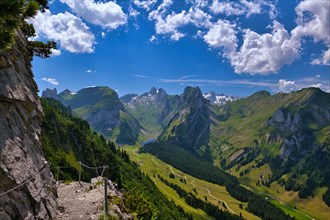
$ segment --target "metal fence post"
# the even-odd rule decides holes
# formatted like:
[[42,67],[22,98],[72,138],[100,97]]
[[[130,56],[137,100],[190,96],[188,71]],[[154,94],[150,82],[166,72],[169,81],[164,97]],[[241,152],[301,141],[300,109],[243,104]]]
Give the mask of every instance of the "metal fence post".
[[108,209],[107,194],[107,177],[104,177],[104,220],[109,219],[107,218],[108,216]]
[[78,164],[79,162],[79,183],[81,186],[80,180],[81,182],[81,162],[79,160]]

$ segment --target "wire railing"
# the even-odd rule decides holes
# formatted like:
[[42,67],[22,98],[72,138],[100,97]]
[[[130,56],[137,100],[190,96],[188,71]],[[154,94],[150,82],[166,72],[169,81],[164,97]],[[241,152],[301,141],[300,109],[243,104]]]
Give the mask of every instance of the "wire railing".
[[34,174],[29,178],[20,183],[16,186],[2,193],[0,193],[0,197],[13,191],[20,187],[21,187],[27,183],[32,181],[36,176],[37,175],[44,171],[45,169],[48,164],[49,163],[45,162],[43,167],[36,173]]
[[[43,172],[47,166],[51,167],[50,164],[49,165],[47,161],[45,161],[44,166],[36,173],[22,182],[8,190],[4,192],[0,193],[0,197],[5,195],[19,188],[28,183],[33,181],[37,175]],[[97,170],[103,168],[102,172],[101,173],[101,177],[103,177],[103,175],[106,169],[109,168],[107,165],[100,166],[94,167],[89,166],[79,161],[79,183],[81,186],[81,175],[82,167],[84,167],[88,169],[92,169]],[[107,177],[104,177],[104,213],[106,217],[108,215],[107,196],[107,188],[109,184],[108,181]],[[76,167],[68,166],[56,166],[58,173],[60,169],[74,168]],[[41,191],[43,188],[43,187],[39,190]],[[38,195],[40,193],[39,191]]]

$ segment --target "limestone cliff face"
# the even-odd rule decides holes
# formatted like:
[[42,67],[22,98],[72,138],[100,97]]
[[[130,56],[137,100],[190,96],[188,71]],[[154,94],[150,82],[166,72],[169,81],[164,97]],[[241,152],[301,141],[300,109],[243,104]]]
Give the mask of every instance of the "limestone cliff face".
[[290,112],[288,112],[286,117],[283,109],[279,108],[280,109],[277,109],[271,118],[269,122],[269,124],[278,128],[282,130],[297,131],[299,127],[302,123],[301,114],[298,112],[293,115],[292,116]]
[[210,128],[209,111],[209,101],[203,97],[201,90],[197,87],[195,88],[189,86],[185,88],[184,93],[180,97],[180,105],[175,116],[171,120],[158,139],[161,141],[168,141],[177,145],[183,147],[192,152],[197,152],[203,156],[209,155],[205,157],[208,158],[210,153],[208,148]]
[[[56,190],[49,167],[44,165],[45,160],[42,153],[40,139],[40,124],[42,117],[42,109],[37,97],[37,86],[33,79],[33,74],[31,68],[31,57],[26,49],[26,44],[25,39],[18,35],[16,41],[16,45],[10,50],[4,52],[0,52],[0,219],[4,220],[11,219],[54,219],[57,206],[56,201]],[[12,188],[26,181],[30,180],[15,190],[5,193]]]

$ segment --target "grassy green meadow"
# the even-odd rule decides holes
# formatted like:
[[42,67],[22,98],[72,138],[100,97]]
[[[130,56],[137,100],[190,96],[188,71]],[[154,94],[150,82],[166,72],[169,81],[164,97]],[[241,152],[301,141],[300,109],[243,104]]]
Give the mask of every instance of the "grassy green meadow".
[[[258,219],[260,218],[248,212],[244,208],[247,205],[231,197],[224,187],[219,185],[214,184],[195,178],[180,171],[167,164],[150,154],[140,153],[142,154],[137,153],[139,146],[127,146],[124,148],[132,160],[139,164],[142,171],[150,176],[155,183],[159,188],[169,199],[173,200],[176,204],[181,206],[187,212],[192,214],[195,219],[214,219],[201,210],[197,210],[186,204],[184,200],[180,198],[174,190],[164,184],[158,179],[157,175],[160,175],[168,181],[178,185],[187,192],[193,192],[198,198],[205,199],[215,205],[218,205],[221,209],[229,211],[238,215],[242,213],[243,217],[247,219]],[[173,172],[175,179],[168,177]],[[243,205],[243,209],[238,206],[241,204]],[[196,189],[197,195],[193,190]],[[184,179],[186,183],[183,182]]]

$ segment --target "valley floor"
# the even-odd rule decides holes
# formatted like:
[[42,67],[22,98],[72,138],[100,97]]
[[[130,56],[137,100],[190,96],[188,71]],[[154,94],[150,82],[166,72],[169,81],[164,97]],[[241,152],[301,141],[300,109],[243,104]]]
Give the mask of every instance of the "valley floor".
[[[150,154],[142,153],[141,154],[137,153],[139,147],[128,146],[124,148],[132,160],[139,164],[141,170],[147,174],[148,174],[158,187],[169,199],[173,200],[176,204],[181,206],[187,212],[192,214],[195,219],[214,219],[201,210],[197,210],[185,203],[172,188],[169,187],[159,180],[158,175],[162,176],[166,180],[179,186],[187,192],[192,192],[199,198],[208,201],[222,209],[238,215],[241,213],[245,219],[260,219],[260,218],[246,211],[245,208],[247,204],[241,202],[231,197],[224,187],[219,185],[214,184],[195,178],[180,171],[167,164]],[[172,173],[175,177],[175,179],[168,177]],[[239,208],[241,203],[243,208]],[[194,191],[194,188],[197,192],[197,195]]]
[[[196,196],[202,199],[206,199],[213,204],[218,205],[221,209],[226,210],[239,215],[241,213],[245,219],[258,219],[260,218],[246,211],[245,208],[247,204],[245,204],[231,197],[224,187],[201,180],[186,174],[176,169],[160,160],[156,157],[150,154],[142,153],[137,153],[139,146],[127,146],[124,148],[132,160],[139,164],[141,170],[147,174],[148,174],[158,187],[169,199],[174,200],[176,204],[182,206],[186,212],[193,214],[194,219],[213,219],[201,210],[197,210],[188,205],[177,195],[175,191],[160,181],[157,175],[160,175],[168,181],[176,184],[188,192],[192,192],[195,188],[198,194]],[[256,187],[254,182],[253,175],[258,177],[259,173],[252,173],[243,178],[240,179],[244,186],[263,196],[284,211],[297,219],[307,220],[312,219],[330,219],[330,210],[322,201],[319,197],[320,192],[316,192],[316,198],[298,199],[298,195],[293,195],[294,193],[286,191],[277,184],[268,188],[264,186],[260,187]],[[168,177],[172,173],[175,177],[175,179]],[[240,203],[243,208],[240,208]]]

